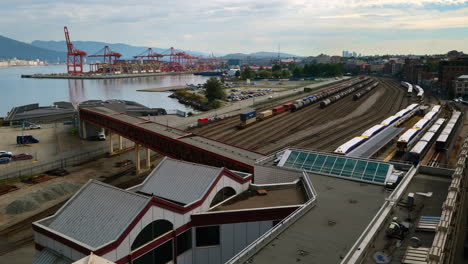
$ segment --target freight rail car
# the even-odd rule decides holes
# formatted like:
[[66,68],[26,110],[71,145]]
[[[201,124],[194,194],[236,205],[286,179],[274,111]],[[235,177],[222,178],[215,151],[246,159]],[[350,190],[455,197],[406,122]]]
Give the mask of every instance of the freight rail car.
[[410,117],[414,115],[419,108],[419,104],[413,104],[400,111],[396,114],[387,118],[377,125],[375,125],[362,133],[362,135],[354,138],[346,142],[337,148],[333,153],[339,154],[346,155],[354,149],[376,135],[387,127],[392,126],[396,126],[394,125],[400,124],[401,120],[406,120]]
[[379,82],[377,82],[372,85],[353,95],[353,100],[356,101],[372,90],[379,85]]
[[241,129],[278,114],[282,113],[289,110],[293,112],[299,109],[312,104],[323,98],[330,96],[349,87],[360,84],[364,83],[366,84],[372,81],[367,78],[357,79],[350,82],[329,88],[326,89],[320,92],[303,98],[298,100],[273,107],[271,110],[267,110],[259,113],[258,116],[254,110],[245,112],[240,114],[240,118],[241,124],[237,127],[241,128]]
[[436,151],[442,151],[450,149],[450,148],[456,137],[458,129],[463,122],[461,112],[457,111],[454,111],[450,119],[438,138],[437,137],[435,148],[436,146]]
[[240,128],[244,128],[249,126],[256,122],[256,110],[250,110],[240,114],[240,119],[241,121]]
[[320,106],[322,109],[335,102],[352,93],[364,87],[370,83],[372,81],[368,81],[364,83],[350,88],[346,90],[342,91],[335,95],[331,96],[324,100],[320,102]]
[[357,80],[341,85],[323,90],[317,93],[302,99],[302,102],[295,102],[291,108],[291,111],[294,112],[300,109],[310,105],[321,100],[338,93],[351,87],[359,84],[371,82],[373,80],[368,80],[370,79],[366,77],[361,79]]
[[400,153],[404,153],[408,151],[415,145],[426,129],[434,123],[437,117],[440,112],[441,107],[439,105],[435,105],[428,113],[411,128],[401,135],[397,141],[397,151]]
[[420,162],[420,161],[428,151],[435,140],[437,135],[441,130],[445,121],[445,119],[443,118],[439,118],[429,129],[422,137],[412,148],[408,153],[408,160],[416,164]]

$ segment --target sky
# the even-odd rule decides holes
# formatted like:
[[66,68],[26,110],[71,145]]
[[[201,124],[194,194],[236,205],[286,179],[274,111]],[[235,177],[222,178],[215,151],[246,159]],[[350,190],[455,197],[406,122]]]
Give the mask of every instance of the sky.
[[341,55],[342,50],[355,51],[366,55],[383,54],[442,54],[454,49],[468,53],[468,0],[263,0],[250,1],[244,0],[173,0],[169,1],[153,0],[112,0],[104,1],[88,0],[72,1],[42,0],[0,0],[0,35],[26,42],[37,40],[63,40],[63,26],[68,26],[72,40],[94,41],[166,48],[173,46],[178,49],[207,52],[219,55],[238,52],[247,53],[259,51],[278,51],[278,45],[281,51],[303,56],[315,56],[321,53],[332,55]]

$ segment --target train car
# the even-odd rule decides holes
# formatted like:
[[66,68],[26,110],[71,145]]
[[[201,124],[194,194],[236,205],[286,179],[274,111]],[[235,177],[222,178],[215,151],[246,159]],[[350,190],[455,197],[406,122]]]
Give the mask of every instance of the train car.
[[287,103],[283,105],[285,108],[285,110],[290,110],[293,104],[294,103],[291,102]]
[[368,139],[364,137],[354,137],[354,138],[348,141],[337,148],[337,149],[333,152],[337,154],[346,155],[347,154],[360,145]]
[[419,163],[429,149],[430,146],[436,138],[437,134],[441,129],[442,128],[441,123],[443,123],[445,119],[441,118],[439,118],[429,129],[424,135],[411,149],[408,153],[408,160],[416,164]]
[[282,104],[281,106],[277,106],[272,109],[273,110],[273,114],[276,115],[281,113],[285,111],[285,108]]
[[391,116],[382,121],[380,124],[384,126],[388,126],[392,124],[400,118],[401,117],[397,116],[393,115],[394,116]]
[[403,116],[409,112],[411,111],[407,109],[403,109],[399,111],[393,116],[400,117],[402,117]]
[[273,114],[272,110],[264,110],[266,111],[259,112],[258,117],[259,120],[264,120],[273,116]]
[[411,143],[416,137],[420,131],[419,129],[411,128],[401,135],[397,141],[397,151],[400,152],[405,152],[411,147]]
[[257,122],[256,117],[254,117],[249,119],[243,120],[241,120],[240,128],[245,128],[252,125]]
[[240,120],[242,121],[246,121],[244,120],[250,119],[254,117],[256,117],[256,110],[250,110],[245,112],[244,112],[240,114]]
[[412,96],[413,92],[413,87],[410,83],[406,82],[401,82],[401,85],[407,89],[407,96]]
[[417,92],[417,99],[420,103],[421,102],[424,100],[424,91],[420,86],[416,85],[415,84],[415,88]]
[[304,103],[301,101],[302,102],[297,102],[291,107],[291,111],[294,112],[304,107]]
[[426,127],[430,122],[430,120],[428,119],[421,119],[415,124],[414,124],[412,128],[418,129],[420,130]]
[[239,127],[242,128],[248,127],[256,122],[256,110],[250,110],[240,114],[240,119],[241,123]]
[[205,117],[203,118],[199,118],[197,121],[198,127],[201,127],[209,123],[209,119]]
[[425,154],[427,151],[429,143],[425,141],[420,141],[416,143],[408,153],[408,160],[413,163],[416,164],[420,162],[421,158],[423,158]]
[[331,104],[332,102],[330,98],[329,98],[327,99],[326,99],[321,102],[320,101],[320,106],[322,109]]
[[363,96],[368,93],[376,87],[378,86],[379,82],[377,82],[359,92],[353,95],[353,100],[356,101]]
[[439,136],[436,141],[436,151],[442,151],[450,149],[451,146],[457,133],[459,126],[463,123],[462,118],[461,112],[457,111],[452,112],[452,116],[447,123],[447,124]]
[[362,133],[362,137],[370,138],[377,134],[378,133],[386,127],[386,126],[379,124],[374,126]]

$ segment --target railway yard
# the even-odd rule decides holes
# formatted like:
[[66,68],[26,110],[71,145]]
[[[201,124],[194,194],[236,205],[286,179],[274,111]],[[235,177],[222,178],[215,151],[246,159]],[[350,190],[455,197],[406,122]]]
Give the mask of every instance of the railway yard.
[[[323,109],[320,108],[318,102],[312,105],[293,112],[286,111],[241,130],[238,128],[239,120],[237,116],[196,129],[192,132],[228,143],[264,153],[268,153],[288,146],[292,146],[315,149],[330,152],[344,142],[367,129],[377,122],[384,119],[390,113],[394,113],[410,104],[411,100],[407,97],[404,89],[400,88],[399,83],[395,80],[383,78],[375,78],[381,84],[357,101],[352,100],[353,94],[347,96]],[[256,109],[260,111],[268,108]]]
[[[93,120],[91,115],[99,115],[105,119],[120,118],[119,123],[134,124],[134,129],[141,129],[137,126],[147,126],[147,130],[142,129],[137,131],[146,133],[150,130],[157,134],[166,135],[171,144],[164,144],[152,137],[139,135],[142,141],[136,143],[148,146],[154,143],[154,147],[171,157],[171,150],[183,153],[197,151],[200,163],[212,159],[211,154],[201,154],[200,150],[219,154],[233,160],[241,160],[243,164],[251,166],[257,157],[289,147],[332,153],[344,144],[369,133],[373,128],[388,122],[388,128],[394,129],[393,134],[385,134],[386,127],[373,132],[361,142],[368,141],[375,136],[380,143],[378,151],[368,157],[375,159],[398,162],[418,162],[425,166],[453,168],[463,141],[462,137],[468,128],[462,124],[466,111],[462,111],[453,105],[430,102],[429,97],[423,104],[424,94],[417,88],[417,96],[408,96],[409,87],[394,79],[379,77],[361,77],[339,83],[331,84],[316,90],[261,104],[257,109],[246,112],[252,122],[246,123],[242,114],[191,129],[190,133],[147,121],[101,109],[82,110],[81,118],[98,126],[102,120],[98,119]],[[6,243],[0,243],[0,255],[13,251],[14,247],[25,245],[31,247],[32,238],[28,224],[57,210],[63,201],[56,200],[54,205],[32,215],[16,216],[19,222],[0,232],[0,237],[10,237]],[[428,120],[409,144],[409,138],[406,152],[412,154],[413,147],[427,139],[424,149],[416,161],[409,159],[407,155],[398,152],[400,139],[408,129],[416,127],[424,122],[423,118]],[[123,180],[134,183],[143,179],[129,174],[129,168],[125,176],[112,184],[121,185]],[[441,119],[446,123],[438,130],[432,131]],[[448,124],[452,124],[453,131],[443,131],[443,127]],[[107,128],[119,133],[119,129],[126,131],[122,126]],[[70,182],[80,184],[96,175],[75,181]],[[441,147],[440,137],[445,134],[446,145]],[[98,160],[100,169],[110,161]],[[180,159],[184,159],[185,155],[177,154]],[[433,133],[432,137],[426,137],[427,133]],[[391,118],[399,115],[400,120]],[[15,193],[5,195],[15,197]],[[63,181],[69,182],[70,176]],[[384,133],[388,139],[382,139]],[[90,163],[89,167],[97,166]],[[349,155],[347,151],[341,154]],[[89,165],[79,164],[84,167]]]

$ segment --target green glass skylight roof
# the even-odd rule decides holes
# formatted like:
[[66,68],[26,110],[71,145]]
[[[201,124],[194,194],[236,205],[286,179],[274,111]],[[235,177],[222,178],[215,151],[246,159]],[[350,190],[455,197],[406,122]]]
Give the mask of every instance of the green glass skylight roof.
[[325,174],[333,176],[341,177],[380,184],[384,184],[391,165],[385,163],[367,160],[363,160],[340,156],[330,155],[297,150],[287,150],[278,165],[278,166],[287,168],[304,170],[308,172]]

